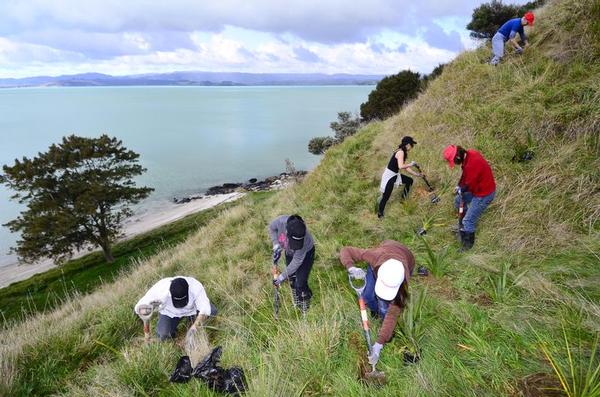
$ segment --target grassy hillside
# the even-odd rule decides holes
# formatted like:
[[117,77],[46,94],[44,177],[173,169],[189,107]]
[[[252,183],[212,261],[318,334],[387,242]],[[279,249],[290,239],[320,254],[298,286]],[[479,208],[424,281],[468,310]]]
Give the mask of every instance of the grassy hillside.
[[[103,283],[109,283],[132,266],[159,251],[183,241],[192,233],[215,217],[223,210],[232,206],[232,203],[226,203],[185,217],[179,220],[115,244],[113,251],[115,261],[109,265],[100,251],[94,252],[69,261],[61,266],[33,276],[27,279],[13,283],[6,287],[0,289],[0,327],[5,327],[20,321],[34,313],[49,311],[60,305],[69,296],[88,293],[94,290]],[[252,193],[259,195],[269,195],[270,193]]]
[[[211,341],[224,347],[223,365],[240,365],[246,370],[251,396],[337,395],[342,396],[448,396],[551,395],[541,389],[558,384],[541,346],[564,363],[567,356],[562,331],[573,346],[580,344],[588,356],[591,343],[600,330],[600,22],[600,4],[591,0],[554,1],[537,14],[531,49],[523,57],[509,56],[497,69],[485,64],[490,50],[482,49],[459,56],[426,91],[393,119],[370,125],[329,152],[303,183],[261,202],[247,198],[202,228],[182,244],[149,258],[123,277],[88,296],[65,303],[59,310],[40,315],[2,332],[0,394],[15,396],[56,394],[82,396],[211,396],[199,382],[174,386],[167,381],[182,350],[173,343],[142,344],[142,324],[131,311],[135,302],[158,278],[181,273],[199,278],[221,313],[208,331]],[[436,276],[415,279],[411,286],[411,307],[400,322],[394,339],[384,347],[379,368],[387,373],[388,385],[380,390],[366,387],[358,379],[359,366],[365,355],[354,298],[336,254],[343,245],[371,246],[386,238],[401,240],[416,252],[419,263],[434,269]],[[267,223],[278,214],[294,212],[302,214],[317,241],[317,256],[310,283],[315,294],[309,315],[304,320],[292,309],[289,293],[284,294],[280,321],[273,320],[269,269],[270,246],[266,233]],[[455,221],[451,193],[460,171],[451,172],[441,159],[441,149],[450,142],[479,149],[490,160],[498,181],[498,197],[481,220],[474,250],[462,255],[447,227]],[[404,134],[411,134],[420,143],[410,156],[425,167],[443,201],[433,207],[420,185],[406,203],[400,203],[397,194],[390,202],[383,222],[373,212],[381,170]],[[403,365],[402,349],[417,344],[423,355],[418,365]],[[512,162],[512,157],[527,148],[536,152],[532,162]],[[424,241],[413,230],[426,222],[431,227]]]

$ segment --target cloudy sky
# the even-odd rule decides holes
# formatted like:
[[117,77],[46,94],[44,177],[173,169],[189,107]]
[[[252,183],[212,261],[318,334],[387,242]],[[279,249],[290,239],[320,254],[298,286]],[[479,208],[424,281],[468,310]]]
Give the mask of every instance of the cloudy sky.
[[116,75],[190,70],[255,72],[259,73],[298,72],[389,74],[408,68],[427,73],[438,64],[450,60],[463,50],[474,46],[465,28],[473,10],[482,0],[287,0],[177,0],[163,1],[141,0],[0,0],[0,77],[18,77],[98,72]]

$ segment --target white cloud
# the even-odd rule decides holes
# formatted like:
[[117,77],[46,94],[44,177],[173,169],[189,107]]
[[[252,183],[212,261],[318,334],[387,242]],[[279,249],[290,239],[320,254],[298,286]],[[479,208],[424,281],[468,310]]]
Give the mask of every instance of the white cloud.
[[472,46],[464,27],[479,0],[463,0],[454,2],[394,0],[291,0],[283,2],[270,0],[201,2],[194,0],[173,0],[167,3],[148,0],[28,0],[10,1],[0,2],[0,59],[5,61],[0,68],[0,77],[25,76],[31,73],[48,74],[53,70],[63,74],[84,71],[96,71],[113,74],[199,70],[265,72],[394,73],[406,67],[425,73],[438,64],[452,59],[460,48]]

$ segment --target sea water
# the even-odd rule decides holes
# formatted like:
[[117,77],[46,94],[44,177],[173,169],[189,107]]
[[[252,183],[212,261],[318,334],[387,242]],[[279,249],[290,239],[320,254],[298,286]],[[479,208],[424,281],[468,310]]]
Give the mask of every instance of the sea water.
[[[329,123],[336,120],[338,111],[358,113],[360,104],[366,101],[373,86],[270,86],[266,87],[101,87],[0,89],[0,165],[13,165],[15,158],[30,157],[47,150],[51,144],[60,142],[63,136],[73,134],[90,137],[106,134],[122,140],[125,147],[140,154],[140,162],[148,171],[137,179],[138,184],[153,187],[156,191],[137,208],[137,212],[152,211],[174,198],[203,193],[208,187],[226,182],[244,182],[251,178],[263,178],[285,171],[285,159],[290,159],[297,169],[311,170],[321,159],[309,153],[306,146],[312,137],[330,135]],[[14,193],[0,185],[0,224],[16,218],[23,207],[8,198]],[[15,257],[6,253],[19,237],[0,226],[0,266],[15,262]]]

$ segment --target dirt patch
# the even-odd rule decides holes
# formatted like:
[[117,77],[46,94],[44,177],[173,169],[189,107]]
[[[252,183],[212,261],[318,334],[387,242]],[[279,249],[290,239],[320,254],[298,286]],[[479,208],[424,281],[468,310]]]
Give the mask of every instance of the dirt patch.
[[555,378],[548,374],[542,373],[537,373],[526,376],[518,382],[518,393],[514,396],[533,397],[561,397],[565,395],[560,388],[560,384]]
[[419,198],[428,198],[430,194],[430,193],[426,188],[419,186],[417,186],[417,187],[413,189],[413,194],[417,196]]
[[484,292],[470,299],[471,302],[476,304],[480,306],[487,307],[493,305],[493,301],[491,297],[486,293]]

